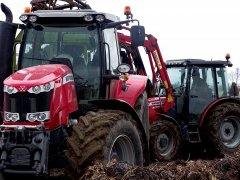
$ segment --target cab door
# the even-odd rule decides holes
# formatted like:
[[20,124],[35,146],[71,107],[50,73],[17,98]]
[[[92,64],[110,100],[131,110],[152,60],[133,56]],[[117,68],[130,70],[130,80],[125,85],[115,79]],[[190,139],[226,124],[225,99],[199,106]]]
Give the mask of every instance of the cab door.
[[189,94],[189,115],[190,121],[195,121],[199,120],[200,117],[206,107],[217,98],[216,95],[216,89],[214,81],[215,77],[214,68],[206,67],[199,67],[198,70],[199,80],[198,80],[200,84],[199,84],[196,89],[196,85],[194,82],[194,75],[193,75],[195,70],[193,67],[191,70],[190,87]]
[[186,108],[188,104],[187,89],[187,68],[185,67],[168,67],[167,70],[169,76],[173,89],[173,95],[175,102],[175,114],[171,114],[175,119],[179,119],[186,120],[187,117],[186,116],[188,113]]

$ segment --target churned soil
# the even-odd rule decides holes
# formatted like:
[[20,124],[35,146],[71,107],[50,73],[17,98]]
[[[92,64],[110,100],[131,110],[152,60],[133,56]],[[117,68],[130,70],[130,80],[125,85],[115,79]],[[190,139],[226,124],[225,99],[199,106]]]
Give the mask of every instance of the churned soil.
[[[215,180],[240,180],[240,153],[233,157],[226,157],[219,159],[214,159],[210,160],[206,159],[184,160],[179,160],[167,162],[157,162],[144,167],[134,166],[121,162],[111,162],[106,165],[97,162],[93,165],[88,167],[85,172],[78,180],[164,180]],[[60,170],[56,170],[51,172],[51,179],[56,179],[60,180],[67,179],[64,174],[64,171]]]

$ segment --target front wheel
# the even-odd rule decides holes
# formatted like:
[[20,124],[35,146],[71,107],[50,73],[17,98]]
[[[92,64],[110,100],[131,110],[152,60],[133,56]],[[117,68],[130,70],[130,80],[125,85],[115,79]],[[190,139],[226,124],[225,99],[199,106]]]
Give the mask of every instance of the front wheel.
[[139,97],[136,102],[134,106],[134,108],[138,115],[142,123],[145,130],[145,132],[148,140],[149,138],[149,118],[148,101],[147,93],[145,90]]
[[210,114],[205,121],[205,125],[204,123],[202,134],[203,133],[207,151],[212,155],[232,155],[239,151],[240,145],[240,105],[235,103],[224,103],[214,108],[209,114]]
[[180,132],[178,128],[174,123],[169,121],[166,119],[161,119],[155,122],[154,122],[151,128],[150,147],[153,160],[162,161],[166,161],[174,159],[177,157],[181,147],[181,141]]
[[67,165],[66,170],[68,175],[72,179],[80,178],[79,177],[82,173],[84,169],[94,161],[99,161],[105,164],[113,160],[125,162],[135,165],[143,165],[143,155],[142,144],[140,134],[130,114],[121,111],[115,110],[100,110],[96,112],[88,112],[86,116],[80,117],[80,121],[78,125],[73,127],[72,134],[68,141],[68,149],[66,153],[67,161]]

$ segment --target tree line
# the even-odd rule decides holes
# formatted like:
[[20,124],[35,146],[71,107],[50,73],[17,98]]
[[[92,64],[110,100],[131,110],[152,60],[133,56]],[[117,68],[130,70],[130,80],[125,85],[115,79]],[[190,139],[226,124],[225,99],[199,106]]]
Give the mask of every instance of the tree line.
[[239,92],[240,82],[239,83],[240,79],[240,69],[238,66],[237,68],[229,73],[228,76],[231,83],[231,87],[230,92],[234,94],[231,95],[238,96],[239,96]]
[[240,82],[240,69],[238,66],[237,68],[230,72],[228,76],[229,76],[230,83],[231,82],[235,82],[239,87],[240,84],[239,80]]

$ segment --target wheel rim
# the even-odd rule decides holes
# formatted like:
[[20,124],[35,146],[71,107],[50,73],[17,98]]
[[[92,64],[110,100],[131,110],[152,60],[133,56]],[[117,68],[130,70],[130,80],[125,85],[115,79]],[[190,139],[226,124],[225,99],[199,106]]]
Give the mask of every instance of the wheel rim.
[[223,144],[228,148],[233,148],[237,147],[240,143],[240,118],[239,118],[235,116],[230,116],[226,118],[225,118],[223,122],[221,123],[220,130],[220,136]]
[[165,156],[171,152],[173,147],[173,139],[171,134],[167,132],[159,134],[157,141],[157,149],[159,153],[163,156]]
[[133,144],[129,137],[125,135],[121,135],[116,138],[110,150],[109,157],[109,161],[114,160],[126,162],[130,164],[135,164],[135,153]]

